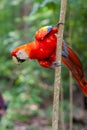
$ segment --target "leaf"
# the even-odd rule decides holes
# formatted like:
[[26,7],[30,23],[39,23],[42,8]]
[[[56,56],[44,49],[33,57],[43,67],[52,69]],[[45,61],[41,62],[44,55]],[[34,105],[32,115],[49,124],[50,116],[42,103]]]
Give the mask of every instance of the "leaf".
[[41,5],[41,7],[43,7],[49,4],[53,4],[56,5],[58,3],[56,1],[52,0],[44,0]]
[[31,12],[30,15],[32,15],[36,13],[40,7],[40,4],[39,3],[35,3]]

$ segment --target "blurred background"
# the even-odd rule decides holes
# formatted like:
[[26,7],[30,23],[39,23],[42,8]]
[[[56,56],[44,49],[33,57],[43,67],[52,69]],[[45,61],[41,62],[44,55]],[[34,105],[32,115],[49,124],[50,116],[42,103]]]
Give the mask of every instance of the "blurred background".
[[[60,10],[60,0],[31,0],[0,0],[0,91],[3,95],[4,99],[9,102],[9,106],[0,123],[0,129],[3,130],[51,130],[52,107],[53,99],[53,91],[54,75],[54,71],[49,69],[42,68],[36,61],[30,61],[32,62],[27,61],[21,65],[17,65],[14,63],[10,54],[11,50],[18,46],[31,41],[34,39],[34,35],[36,31],[41,27],[47,25],[51,25],[55,26],[58,21]],[[83,65],[85,75],[87,78],[87,60],[86,62],[87,54],[87,0],[81,1],[83,0],[67,0],[67,6],[66,19],[64,37],[65,41],[69,44],[71,43],[72,47],[77,53],[81,60]],[[72,89],[73,87],[73,121],[74,123],[73,130],[87,130],[87,101],[84,97],[76,81],[73,79]],[[69,73],[67,69],[62,65],[62,81],[64,97],[64,101],[62,101],[63,106],[65,115],[64,119],[65,121],[65,126],[68,130],[69,126],[69,102],[70,98],[69,93]],[[60,103],[60,114],[61,112],[61,101]],[[61,122],[59,117],[59,125]]]

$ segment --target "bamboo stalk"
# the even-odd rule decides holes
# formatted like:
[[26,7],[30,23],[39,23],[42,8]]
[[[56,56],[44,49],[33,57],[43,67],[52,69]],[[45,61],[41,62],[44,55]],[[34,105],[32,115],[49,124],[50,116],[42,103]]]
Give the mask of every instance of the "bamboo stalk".
[[[58,130],[58,125],[59,115],[58,110],[59,112],[59,97],[60,93],[61,81],[61,66],[57,67],[55,67],[55,72],[54,87],[54,95],[53,106],[53,110],[52,125],[52,130]],[[64,29],[64,25],[62,24],[60,24],[59,26],[58,37],[57,35],[58,39],[57,41],[56,56],[56,62],[59,64],[61,64],[61,59],[62,47],[63,33]],[[66,6],[67,1],[65,0],[61,0],[61,5],[60,14],[60,18],[59,22],[62,23],[66,22],[65,21]]]

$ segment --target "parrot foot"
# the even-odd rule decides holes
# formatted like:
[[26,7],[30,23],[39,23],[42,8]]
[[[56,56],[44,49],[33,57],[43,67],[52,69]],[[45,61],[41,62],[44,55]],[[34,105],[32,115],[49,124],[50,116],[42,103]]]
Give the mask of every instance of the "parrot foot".
[[62,66],[60,65],[62,64],[55,62],[57,61],[53,62],[51,66],[49,67],[52,69],[54,69],[56,67]]
[[58,22],[56,25],[58,28],[60,24],[64,25],[64,23],[62,22]]

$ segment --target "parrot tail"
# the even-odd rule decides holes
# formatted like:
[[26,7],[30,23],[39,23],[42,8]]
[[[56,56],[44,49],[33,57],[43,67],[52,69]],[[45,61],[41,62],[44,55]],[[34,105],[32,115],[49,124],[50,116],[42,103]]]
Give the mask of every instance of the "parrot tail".
[[87,98],[87,81],[85,77],[83,76],[81,80],[78,81],[78,82],[80,86],[82,91]]
[[[74,63],[73,62],[71,58],[72,57],[64,58],[66,57],[62,57],[62,60],[64,64],[71,72],[74,77],[77,81],[80,86],[81,89],[85,96],[87,97],[87,81],[85,77],[84,76],[82,68],[79,66],[78,66]],[[78,70],[79,70],[79,71],[78,72]]]

